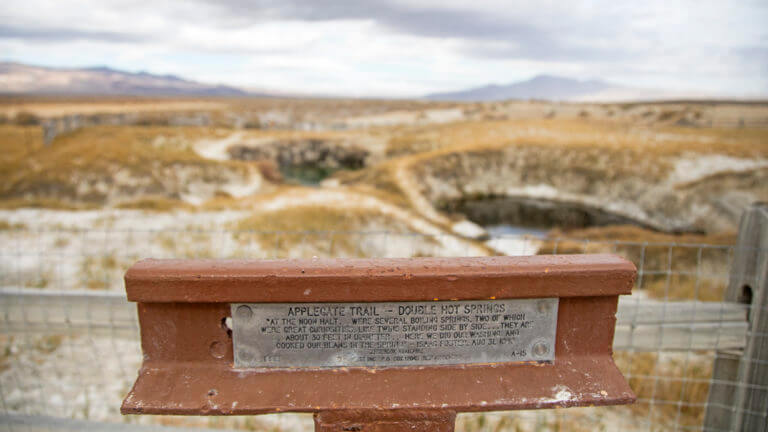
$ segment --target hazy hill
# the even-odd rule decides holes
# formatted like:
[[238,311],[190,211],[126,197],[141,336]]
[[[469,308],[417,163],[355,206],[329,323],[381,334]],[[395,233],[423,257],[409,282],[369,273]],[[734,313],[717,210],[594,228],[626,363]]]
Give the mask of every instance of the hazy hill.
[[231,86],[205,84],[188,80],[172,75],[156,75],[144,72],[132,73],[104,67],[86,68],[54,68],[28,65],[12,62],[0,62],[0,94],[63,94],[116,95],[150,95],[154,96],[169,95],[214,96],[243,96],[249,94],[245,91]]
[[540,75],[528,80],[504,85],[490,85],[452,92],[430,94],[425,97],[431,100],[458,101],[487,101],[513,99],[578,100],[588,100],[615,93],[626,94],[628,89],[600,80],[588,80],[584,81],[549,75]]

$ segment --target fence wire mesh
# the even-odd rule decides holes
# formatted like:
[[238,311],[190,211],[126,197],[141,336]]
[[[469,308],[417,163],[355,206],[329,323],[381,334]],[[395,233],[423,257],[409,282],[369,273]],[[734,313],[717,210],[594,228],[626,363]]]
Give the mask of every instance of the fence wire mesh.
[[[295,414],[241,417],[120,416],[119,404],[136,377],[141,358],[135,306],[125,301],[121,276],[130,265],[141,258],[260,258],[467,256],[486,254],[516,255],[613,252],[632,260],[638,268],[638,282],[632,296],[620,301],[615,346],[615,360],[637,395],[638,401],[632,406],[468,414],[458,416],[458,431],[601,430],[702,430],[716,351],[742,349],[747,337],[766,338],[765,334],[749,334],[744,307],[722,302],[735,246],[564,238],[518,235],[496,235],[484,240],[472,241],[451,236],[387,231],[347,231],[265,232],[254,230],[105,228],[101,229],[35,229],[11,227],[0,232],[0,430],[65,430],[85,420],[103,429],[131,427],[191,427],[275,431],[312,430],[312,416]],[[762,353],[756,361],[768,363],[768,353]],[[768,406],[756,414],[766,417]],[[767,387],[753,389],[768,394]]]

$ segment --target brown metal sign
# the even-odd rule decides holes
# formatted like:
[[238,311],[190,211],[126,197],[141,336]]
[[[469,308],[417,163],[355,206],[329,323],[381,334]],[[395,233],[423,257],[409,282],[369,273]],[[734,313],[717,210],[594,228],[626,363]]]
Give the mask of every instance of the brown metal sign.
[[144,361],[137,381],[121,406],[124,414],[244,415],[291,411],[316,413],[316,430],[333,431],[365,424],[365,430],[401,430],[406,423],[418,430],[451,430],[455,412],[623,404],[634,401],[634,396],[612,360],[612,344],[618,295],[631,293],[636,271],[632,263],[613,255],[563,255],[555,256],[459,258],[282,260],[268,261],[173,260],[143,260],[126,272],[127,299],[138,303]]

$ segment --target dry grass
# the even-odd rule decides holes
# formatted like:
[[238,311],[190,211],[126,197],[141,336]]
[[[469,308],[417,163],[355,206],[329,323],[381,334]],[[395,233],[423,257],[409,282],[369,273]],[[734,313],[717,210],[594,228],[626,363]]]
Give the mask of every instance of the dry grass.
[[676,421],[678,425],[692,427],[701,426],[705,412],[704,405],[707,400],[712,369],[712,359],[694,353],[669,355],[664,358],[655,353],[637,353],[621,352],[614,355],[618,367],[627,378],[639,401],[631,407],[635,415],[645,417],[655,425],[671,424]]
[[630,149],[659,156],[689,152],[722,154],[747,158],[768,157],[768,129],[748,129],[718,128],[696,129],[667,126],[662,127],[634,126],[626,123],[597,120],[573,119],[556,119],[550,120],[521,120],[458,122],[445,125],[433,125],[401,129],[391,140],[388,149],[390,155],[421,153],[433,157],[439,153],[489,149],[511,146],[543,145],[565,148]]
[[513,413],[503,415],[482,413],[462,416],[457,424],[457,430],[468,432],[516,432],[524,430],[547,431],[608,431],[621,430],[624,424],[636,426],[638,430],[645,429],[638,421],[649,421],[653,430],[665,430],[675,424],[684,429],[698,429],[702,426],[712,371],[712,358],[698,353],[678,353],[670,354],[619,352],[613,355],[617,365],[628,381],[638,400],[634,405],[624,406],[526,412],[529,421],[524,422],[520,415]]
[[252,139],[257,140],[291,141],[308,140],[313,139],[327,141],[343,141],[346,139],[352,139],[359,138],[366,135],[356,131],[343,131],[321,130],[306,131],[300,130],[268,129],[262,130],[250,130],[244,131],[243,139],[247,141]]
[[33,208],[55,210],[90,210],[102,207],[96,203],[79,203],[69,202],[51,198],[19,198],[17,199],[0,199],[0,209],[11,210],[25,208]]
[[[0,167],[4,170],[13,168],[13,164],[18,164],[21,159],[31,156],[42,148],[42,132],[41,128],[33,126],[0,125]],[[1,170],[0,172],[8,172]]]
[[281,183],[285,180],[277,163],[273,160],[258,160],[253,162],[259,171],[262,177],[268,181],[274,183]]
[[119,280],[119,275],[133,263],[119,258],[111,253],[99,256],[88,256],[81,262],[81,268],[82,286],[88,289],[95,290],[110,290],[110,281]]
[[721,301],[727,284],[727,274],[731,256],[730,246],[736,243],[736,233],[724,233],[708,235],[685,234],[681,235],[666,234],[648,230],[633,226],[608,226],[567,231],[553,230],[539,250],[539,254],[617,253],[631,261],[644,273],[640,281],[639,289],[644,290],[650,297],[672,300],[696,299],[703,301]]
[[737,234],[733,232],[716,233],[707,235],[691,234],[671,234],[645,229],[631,225],[612,225],[614,226],[596,227],[564,231],[559,229],[550,230],[548,237],[579,240],[586,239],[593,241],[613,241],[659,243],[676,243],[722,245],[730,245],[735,242]]
[[525,119],[527,120],[466,121],[440,125],[392,128],[387,154],[391,159],[363,171],[339,176],[345,184],[365,183],[394,194],[404,194],[394,174],[399,169],[406,169],[416,178],[425,175],[444,178],[449,182],[457,176],[476,175],[469,167],[492,170],[502,170],[508,168],[504,161],[513,159],[525,162],[526,174],[522,176],[529,184],[549,183],[552,172],[565,170],[583,177],[585,189],[598,189],[607,182],[637,179],[650,183],[663,181],[673,169],[678,157],[688,157],[689,153],[726,155],[745,158],[768,158],[768,129],[696,129],[676,127],[634,126],[625,122],[577,119]]
[[0,344],[2,344],[2,350],[0,350],[0,372],[4,372],[6,370],[10,367],[9,362],[14,353],[13,354],[12,348],[14,341],[14,337],[3,333],[0,337]]
[[348,256],[363,257],[365,253],[360,247],[361,237],[350,232],[364,230],[372,226],[384,226],[390,232],[407,231],[407,227],[401,223],[376,212],[360,209],[340,209],[327,206],[309,205],[307,206],[294,206],[274,211],[258,212],[238,222],[234,227],[239,231],[237,238],[242,242],[257,240],[264,250],[273,251],[275,256],[289,256],[291,251],[304,248],[311,248],[329,256]]
[[348,189],[352,192],[356,192],[365,195],[372,196],[384,202],[389,203],[402,208],[407,209],[411,207],[410,201],[401,193],[399,189],[390,189],[376,186],[381,186],[381,184],[372,185],[368,184],[359,184],[357,185],[349,186]]
[[169,199],[162,197],[145,197],[134,200],[131,200],[119,203],[114,207],[121,209],[133,209],[149,211],[155,211],[162,212],[176,210],[193,210],[197,208],[181,200]]
[[718,302],[723,301],[725,292],[728,284],[726,277],[708,278],[674,274],[667,277],[649,277],[643,281],[643,288],[650,297],[672,301],[691,300]]
[[[768,157],[768,130],[728,130],[726,135],[719,129],[695,129],[696,133],[684,128],[633,128],[626,124],[587,120],[516,120],[512,121],[489,121],[461,122],[445,125],[405,128],[391,140],[388,154],[401,156],[358,174],[354,180],[367,182],[395,193],[402,193],[393,173],[398,169],[408,170],[415,179],[424,176],[441,178],[453,187],[461,187],[450,182],[489,170],[500,173],[514,168],[513,162],[524,165],[524,171],[520,172],[520,181],[527,184],[552,184],[553,173],[563,171],[578,176],[577,186],[584,191],[599,190],[610,182],[661,182],[669,176],[675,166],[678,157],[691,157],[690,153],[706,154],[710,153],[749,158]],[[555,184],[559,189],[568,185]]]
[[0,231],[18,230],[22,230],[27,228],[26,224],[20,223],[11,223],[5,220],[0,220]]
[[[572,118],[462,121],[448,124],[393,128],[387,150],[389,160],[362,171],[338,176],[345,184],[367,184],[395,195],[408,196],[424,194],[413,199],[413,206],[421,206],[421,198],[432,200],[432,206],[441,207],[441,193],[450,196],[455,190],[462,191],[465,183],[475,190],[481,187],[492,189],[484,175],[487,171],[499,174],[497,193],[512,181],[517,186],[544,184],[572,193],[594,194],[607,189],[606,184],[616,184],[615,193],[626,193],[630,199],[636,195],[632,191],[644,185],[661,184],[674,173],[680,159],[693,158],[697,155],[716,154],[749,159],[768,157],[768,129],[687,128],[675,126],[643,125],[626,121],[593,120],[591,116],[587,119]],[[760,175],[749,172],[740,181],[757,192]],[[448,185],[443,191],[431,182],[421,186],[418,181],[425,177],[430,180],[442,181]],[[402,171],[414,180],[408,184],[400,184]],[[471,181],[479,176],[477,183]]]
[[235,198],[231,196],[221,195],[217,195],[201,204],[198,209],[204,211],[243,210],[250,210],[254,208],[258,208],[262,202],[277,198],[296,190],[303,190],[310,191],[314,189],[297,186],[274,184],[266,184],[259,194],[240,198]]
[[482,413],[477,413],[459,418],[456,425],[458,431],[469,432],[480,432],[482,431],[503,432],[509,431],[522,432],[523,429],[518,425],[516,423],[512,417],[503,417],[497,420],[499,421],[490,420],[486,414]]
[[[177,428],[206,430],[211,429],[237,430],[263,432],[294,432],[295,429],[278,425],[274,425],[259,416],[186,416],[161,415],[152,415],[151,424]],[[123,423],[134,424],[146,424],[146,416],[122,416]],[[119,393],[121,398],[128,392],[129,388]]]
[[226,107],[226,103],[214,100],[197,100],[193,99],[171,100],[166,98],[156,99],[133,97],[81,97],[59,98],[31,97],[15,97],[13,98],[0,98],[0,112],[9,117],[14,117],[20,112],[28,112],[41,117],[53,117],[74,114],[98,114],[148,112],[162,112],[200,110],[219,110]]
[[20,126],[32,126],[40,124],[40,120],[35,114],[25,111],[20,111],[15,114],[14,123]]
[[331,207],[313,205],[304,207],[300,205],[275,211],[259,212],[237,224],[237,230],[276,231],[287,232],[345,230],[364,224],[369,217],[379,217],[379,215],[370,212],[345,209],[338,209]]
[[386,161],[369,168],[355,171],[339,171],[332,176],[338,179],[343,183],[348,185],[369,186],[376,190],[381,191],[388,194],[396,200],[404,203],[408,202],[401,188],[394,175],[394,171],[396,168],[396,162],[390,161]]
[[175,233],[161,233],[156,236],[154,241],[167,251],[171,253],[171,256],[187,258],[222,258],[221,254],[217,250],[216,237],[205,231],[196,231],[197,228],[189,226],[184,229],[186,230]]
[[115,176],[134,178],[149,183],[148,189],[159,195],[166,193],[165,182],[172,181],[177,170],[190,169],[198,170],[197,176],[203,181],[216,182],[226,169],[244,174],[249,168],[246,163],[210,161],[199,156],[189,146],[193,139],[216,135],[216,131],[207,128],[129,127],[102,126],[82,129],[59,138],[49,147],[42,147],[40,131],[3,125],[0,129],[0,171],[4,173],[3,182],[0,186],[0,199],[46,203],[50,199],[74,204],[87,203],[101,204],[109,190],[84,195],[78,191],[83,182],[104,184],[109,189],[114,182]]
[[48,335],[40,337],[35,344],[35,348],[39,351],[45,354],[50,354],[57,350],[60,347],[64,340],[64,336],[60,335]]
[[230,196],[217,195],[198,206],[197,209],[204,211],[214,211],[237,210],[247,209],[251,207],[252,202],[251,198],[247,197],[238,199]]

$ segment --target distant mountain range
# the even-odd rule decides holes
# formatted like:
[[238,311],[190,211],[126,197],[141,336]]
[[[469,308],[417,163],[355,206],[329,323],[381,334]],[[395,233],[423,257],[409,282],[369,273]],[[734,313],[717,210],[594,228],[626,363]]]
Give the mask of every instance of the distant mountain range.
[[502,85],[493,84],[459,91],[429,94],[424,97],[429,100],[450,101],[495,101],[513,99],[524,100],[535,99],[557,101],[592,102],[638,101],[646,100],[683,99],[696,99],[712,96],[707,94],[692,92],[675,92],[653,89],[636,88],[623,86],[600,80],[581,80],[549,75],[539,75],[528,80]]
[[172,75],[157,75],[144,72],[132,73],[104,67],[84,68],[54,68],[28,65],[12,62],[0,62],[0,94],[46,94],[79,95],[133,95],[172,96],[248,96],[248,92],[231,86],[206,84],[188,80]]
[[[105,67],[79,68],[58,68],[28,65],[15,62],[0,62],[0,94],[81,95],[191,96],[253,97],[313,97],[308,94],[286,93],[275,90],[266,91],[245,89],[232,86],[207,84],[190,80],[173,75],[159,75],[146,72],[128,72]],[[674,92],[627,87],[600,80],[579,80],[549,75],[540,75],[528,80],[502,85],[489,85],[459,91],[426,95],[423,99],[445,101],[491,101],[513,99],[523,100],[534,99],[561,101],[607,102],[676,99],[698,99],[713,96],[688,92]],[[326,94],[321,96],[334,97]]]

